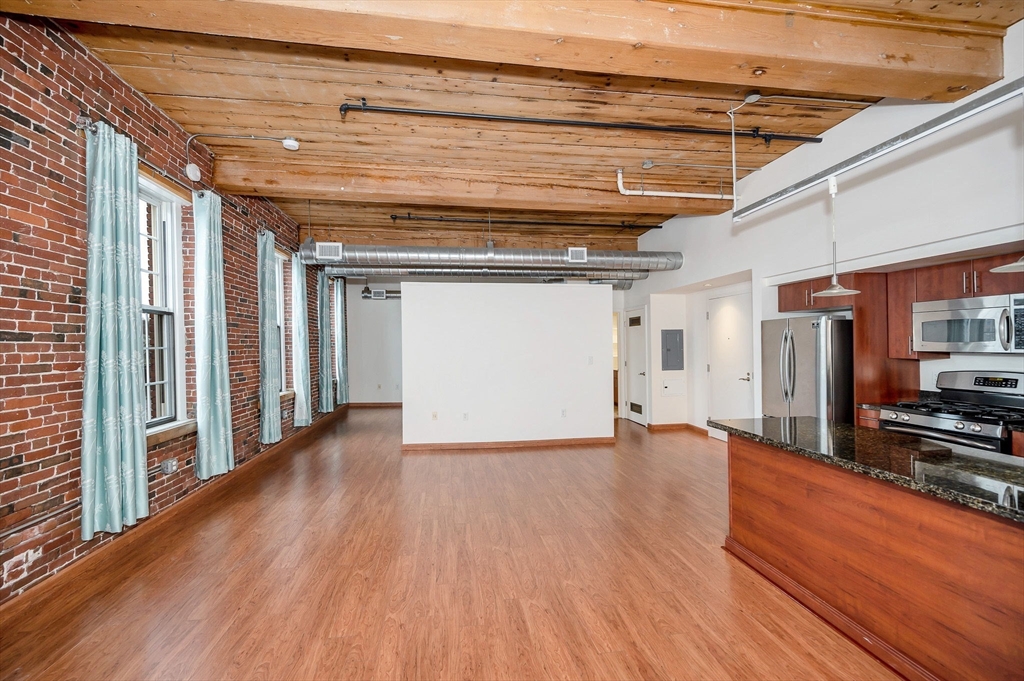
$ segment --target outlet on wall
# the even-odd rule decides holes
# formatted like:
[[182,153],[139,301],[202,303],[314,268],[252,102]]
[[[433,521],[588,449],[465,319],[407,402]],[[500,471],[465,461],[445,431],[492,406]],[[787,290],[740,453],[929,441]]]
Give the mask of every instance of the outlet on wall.
[[434,411],[433,413],[432,411],[432,419],[433,421],[437,421],[438,419],[438,412]]
[[162,474],[166,475],[174,473],[178,470],[178,463],[177,459],[167,459],[161,462],[160,466]]
[[467,412],[468,413],[463,413],[463,421],[468,421],[469,419],[469,413]]
[[589,365],[593,365],[594,364],[594,360],[593,356],[588,356],[587,360],[587,364]]
[[382,389],[382,384],[377,384],[377,389],[380,390]]
[[564,409],[564,407],[561,411],[561,416],[562,418],[566,418],[567,416],[567,409]]

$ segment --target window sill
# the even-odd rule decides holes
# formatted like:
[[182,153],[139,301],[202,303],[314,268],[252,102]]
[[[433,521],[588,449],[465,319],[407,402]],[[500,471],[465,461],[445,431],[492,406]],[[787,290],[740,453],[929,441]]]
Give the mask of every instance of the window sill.
[[153,447],[189,434],[196,432],[197,428],[197,422],[194,418],[189,420],[177,421],[155,427],[154,429],[147,431],[147,448]]
[[281,391],[280,393],[280,397],[283,398],[287,398],[294,397],[296,391],[292,390],[287,390],[285,391]]

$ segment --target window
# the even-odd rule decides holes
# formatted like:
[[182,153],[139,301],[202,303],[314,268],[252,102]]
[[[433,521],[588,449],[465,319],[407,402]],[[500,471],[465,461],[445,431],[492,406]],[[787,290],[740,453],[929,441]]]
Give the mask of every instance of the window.
[[183,340],[180,244],[181,237],[179,201],[156,185],[140,177],[139,210],[141,292],[144,342],[146,355],[145,388],[147,403],[147,428],[179,420],[184,415],[184,393]]
[[285,273],[288,268],[286,266],[289,262],[289,256],[280,252],[275,252],[277,272],[277,289],[276,293],[277,299],[277,321],[278,337],[280,346],[281,392],[286,392],[287,380],[286,360],[285,309]]

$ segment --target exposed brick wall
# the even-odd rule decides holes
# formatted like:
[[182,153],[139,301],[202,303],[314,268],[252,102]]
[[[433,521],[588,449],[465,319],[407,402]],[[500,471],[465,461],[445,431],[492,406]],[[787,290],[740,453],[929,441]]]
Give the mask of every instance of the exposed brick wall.
[[[0,14],[0,359],[0,531],[29,524],[0,541],[0,603],[119,535],[100,534],[88,543],[80,540],[80,447],[86,257],[85,138],[71,123],[80,111],[107,122],[137,142],[139,155],[183,181],[186,132],[53,23]],[[279,247],[294,252],[298,246],[298,225],[266,200],[248,197],[226,197],[239,207],[224,203],[224,253],[235,455],[239,464],[268,448],[259,443],[259,405],[256,252],[256,229],[274,230]],[[194,472],[195,434],[152,447],[148,454],[150,473],[150,518],[201,486]],[[194,297],[191,291],[194,261],[194,231],[190,209],[183,210],[187,412],[194,416]],[[318,419],[316,274],[312,268],[307,273],[313,412]],[[210,157],[194,144],[192,158],[210,178]],[[283,437],[292,436],[291,400],[283,400]],[[160,460],[178,458],[179,472],[165,476],[158,472]]]

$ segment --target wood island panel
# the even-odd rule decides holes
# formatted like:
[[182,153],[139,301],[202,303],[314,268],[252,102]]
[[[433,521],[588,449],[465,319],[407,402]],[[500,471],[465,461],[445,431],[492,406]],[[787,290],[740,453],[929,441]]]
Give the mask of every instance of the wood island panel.
[[914,679],[1024,679],[1024,525],[740,437],[729,437],[730,532],[725,547],[905,676]]

